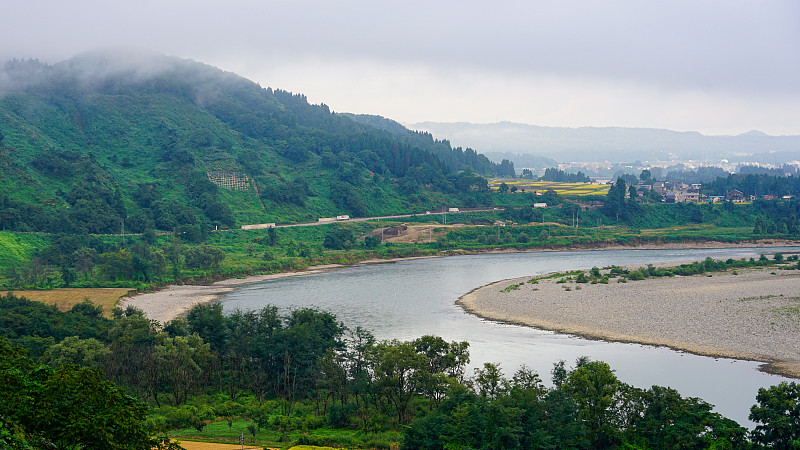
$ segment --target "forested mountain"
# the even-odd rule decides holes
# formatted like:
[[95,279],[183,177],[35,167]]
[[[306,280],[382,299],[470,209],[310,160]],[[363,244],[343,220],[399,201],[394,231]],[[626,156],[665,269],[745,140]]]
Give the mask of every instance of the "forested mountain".
[[367,215],[427,209],[476,195],[473,186],[482,186],[476,174],[489,176],[513,169],[510,163],[501,166],[470,150],[454,149],[446,142],[433,140],[431,136],[384,125],[389,120],[367,121],[354,116],[332,113],[326,104],[310,105],[305,96],[263,87],[242,77],[193,61],[158,55],[126,52],[92,52],[50,66],[34,60],[14,60],[4,63],[0,78],[0,230],[100,233],[119,232],[123,225],[130,231],[181,229],[190,234],[220,226],[233,226],[242,223],[303,221],[336,214]]

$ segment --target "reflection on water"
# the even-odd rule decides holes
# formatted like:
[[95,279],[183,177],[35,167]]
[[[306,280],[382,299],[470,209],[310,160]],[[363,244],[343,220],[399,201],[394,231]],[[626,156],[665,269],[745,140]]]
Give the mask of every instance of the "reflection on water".
[[570,363],[581,355],[608,362],[622,381],[644,388],[654,385],[672,386],[686,396],[700,397],[716,406],[716,410],[744,425],[751,425],[746,418],[758,388],[778,383],[784,378],[757,372],[758,363],[696,356],[663,348],[589,340],[520,326],[490,322],[466,313],[454,303],[457,298],[473,289],[498,280],[571,269],[702,259],[706,257],[732,258],[751,257],[769,249],[700,249],[696,250],[620,250],[494,254],[425,259],[382,264],[360,265],[327,272],[264,282],[246,286],[222,297],[225,311],[258,309],[266,305],[275,305],[285,310],[309,306],[332,312],[349,327],[361,326],[371,330],[380,339],[410,340],[425,334],[439,335],[448,340],[469,340],[472,366],[477,367],[486,362],[499,363],[507,376],[524,364],[533,368],[547,381],[554,361],[564,360]]

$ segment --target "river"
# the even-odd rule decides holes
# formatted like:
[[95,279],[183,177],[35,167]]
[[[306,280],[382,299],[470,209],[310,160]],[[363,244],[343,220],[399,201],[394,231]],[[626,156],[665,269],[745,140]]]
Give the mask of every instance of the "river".
[[487,254],[410,260],[378,264],[362,264],[326,272],[280,279],[248,285],[226,295],[221,299],[225,311],[258,309],[272,304],[286,311],[301,307],[314,307],[334,313],[348,327],[362,326],[372,331],[378,339],[410,340],[426,334],[438,335],[449,341],[470,341],[471,367],[480,367],[485,362],[499,363],[505,375],[510,377],[522,364],[536,370],[545,382],[550,383],[550,372],[555,362],[564,359],[569,367],[580,355],[609,363],[621,381],[644,388],[657,385],[674,387],[684,396],[699,397],[716,406],[715,410],[745,426],[752,427],[747,417],[759,388],[779,383],[787,378],[760,372],[756,362],[698,356],[661,347],[598,341],[520,326],[487,321],[467,313],[455,304],[456,299],[475,288],[504,279],[573,269],[703,259],[707,257],[722,258],[756,257],[761,253],[791,250],[787,248],[729,248],[721,249],[610,250]]

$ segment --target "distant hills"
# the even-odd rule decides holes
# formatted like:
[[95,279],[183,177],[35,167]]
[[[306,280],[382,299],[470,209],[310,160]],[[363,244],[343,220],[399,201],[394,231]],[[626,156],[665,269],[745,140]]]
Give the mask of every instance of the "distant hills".
[[[437,139],[447,139],[454,145],[468,145],[480,152],[489,154],[500,153],[533,154],[563,162],[576,161],[640,161],[700,160],[715,162],[722,160],[779,164],[800,159],[800,136],[770,136],[758,131],[750,131],[737,136],[708,136],[695,132],[680,132],[661,129],[611,127],[600,128],[596,127],[569,128],[547,127],[508,122],[486,124],[421,122],[408,124],[408,128],[429,132]],[[517,162],[518,167],[526,166]]]
[[513,173],[513,165],[494,163],[471,149],[452,148],[447,141],[434,140],[430,134],[411,131],[386,118],[333,113],[327,105],[310,105],[304,95],[261,86],[235,74],[193,61],[149,53],[107,51],[85,53],[51,66],[34,60],[8,60],[0,71],[0,229],[62,232],[119,233],[123,220],[127,231],[164,230],[203,230],[249,223],[304,221],[337,214],[357,216],[429,209],[473,195],[475,174],[490,176]]

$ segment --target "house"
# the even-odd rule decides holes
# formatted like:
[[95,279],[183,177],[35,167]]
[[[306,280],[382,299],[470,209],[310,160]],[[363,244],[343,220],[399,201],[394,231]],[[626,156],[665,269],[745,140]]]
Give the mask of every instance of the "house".
[[672,190],[668,191],[664,197],[664,201],[667,203],[680,203],[685,202],[686,195],[685,191]]
[[735,190],[728,191],[726,194],[726,200],[734,202],[743,202],[745,201],[745,197],[744,193],[738,190],[734,189]]
[[685,197],[684,202],[699,203],[700,201],[700,196],[699,189],[690,189],[686,191],[685,192]]

